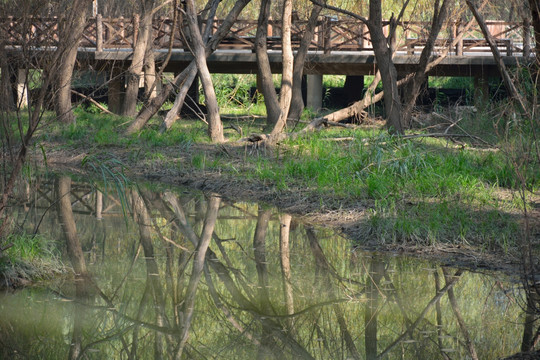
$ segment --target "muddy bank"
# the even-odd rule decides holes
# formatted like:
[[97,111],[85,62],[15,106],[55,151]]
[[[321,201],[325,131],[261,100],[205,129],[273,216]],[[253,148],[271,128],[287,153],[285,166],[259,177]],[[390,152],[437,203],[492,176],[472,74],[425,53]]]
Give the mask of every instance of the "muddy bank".
[[[444,264],[476,270],[498,270],[514,274],[521,270],[521,260],[518,249],[510,249],[506,252],[490,251],[471,245],[445,243],[427,244],[411,241],[402,241],[383,243],[374,239],[369,228],[367,211],[374,205],[370,201],[345,198],[337,196],[323,196],[314,189],[298,188],[279,189],[274,185],[251,179],[246,179],[223,171],[198,169],[192,166],[191,161],[193,154],[204,152],[209,158],[226,155],[229,162],[238,163],[238,168],[242,168],[242,157],[245,149],[234,145],[216,146],[196,144],[189,149],[170,147],[158,149],[163,157],[153,160],[133,161],[129,149],[114,147],[108,148],[106,153],[94,155],[96,159],[105,159],[113,157],[123,163],[125,174],[131,179],[163,183],[178,186],[188,186],[207,192],[213,192],[230,199],[264,203],[277,207],[280,211],[299,216],[303,222],[334,228],[353,241],[354,245],[366,250],[411,255],[436,261]],[[56,150],[51,147],[47,154],[47,166],[54,171],[67,171],[84,174],[88,169],[81,166],[82,161],[90,152],[82,150]],[[531,219],[530,226],[533,238],[540,238],[539,223],[539,208],[534,208],[530,213]],[[37,162],[43,161],[37,157],[33,160]]]

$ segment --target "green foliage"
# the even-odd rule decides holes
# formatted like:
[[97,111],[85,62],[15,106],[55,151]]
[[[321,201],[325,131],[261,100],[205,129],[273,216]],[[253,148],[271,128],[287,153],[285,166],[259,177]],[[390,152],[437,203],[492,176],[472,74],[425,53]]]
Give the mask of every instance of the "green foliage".
[[3,277],[6,283],[18,282],[21,278],[27,281],[33,281],[47,279],[59,273],[64,271],[64,267],[60,260],[60,256],[56,244],[51,240],[38,234],[12,233],[5,238],[3,244],[8,244],[10,247],[0,254],[0,273]]
[[7,237],[5,243],[13,245],[5,252],[10,261],[14,263],[20,260],[31,261],[42,256],[53,256],[53,247],[51,242],[39,235],[34,236],[26,234],[16,235],[12,234]]
[[[341,130],[338,136],[351,136],[354,140],[344,144],[339,141],[333,141],[334,131],[330,130],[325,132],[287,142],[287,150],[280,152],[277,161],[261,156],[254,161],[254,172],[259,179],[282,190],[297,188],[309,189],[329,198],[340,198],[344,204],[353,199],[373,201],[374,205],[369,212],[369,221],[366,226],[371,237],[383,241],[413,241],[425,244],[437,242],[473,242],[485,248],[505,249],[517,239],[517,222],[512,214],[519,210],[518,204],[500,201],[498,193],[517,188],[515,174],[502,153],[493,151],[483,152],[473,149],[456,150],[446,148],[444,140],[407,140],[391,136],[385,132],[357,130],[345,134]],[[530,175],[531,186],[538,186],[532,171]]]

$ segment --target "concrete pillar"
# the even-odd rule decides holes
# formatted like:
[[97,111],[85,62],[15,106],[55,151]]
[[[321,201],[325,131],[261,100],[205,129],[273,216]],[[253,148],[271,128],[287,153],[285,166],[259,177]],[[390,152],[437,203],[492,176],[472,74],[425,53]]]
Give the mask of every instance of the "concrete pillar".
[[11,68],[11,67],[6,64],[0,69],[0,99],[3,99],[0,102],[0,110],[5,111],[11,111],[15,109],[14,93],[13,88],[13,83],[12,79],[15,77]]
[[362,99],[363,95],[364,87],[364,76],[358,76],[348,75],[345,80],[344,89],[346,99],[347,106],[357,101]]
[[199,76],[196,76],[187,93],[187,97],[186,101],[188,101],[191,105],[191,103],[199,105]]
[[16,79],[17,101],[17,108],[20,109],[28,106],[28,86],[27,81],[28,69],[18,69],[16,75]]
[[314,111],[318,111],[322,108],[323,88],[322,86],[323,82],[323,75],[313,74],[315,75],[307,75],[307,103],[305,107],[310,108]]
[[485,106],[488,102],[490,97],[489,96],[489,77],[485,74],[480,74],[479,76],[475,76],[474,81],[474,102],[476,107],[481,108]]
[[109,82],[108,89],[108,106],[110,111],[118,115],[122,114],[122,110],[123,106],[125,91],[125,78],[123,69],[114,67],[111,72],[111,78]]

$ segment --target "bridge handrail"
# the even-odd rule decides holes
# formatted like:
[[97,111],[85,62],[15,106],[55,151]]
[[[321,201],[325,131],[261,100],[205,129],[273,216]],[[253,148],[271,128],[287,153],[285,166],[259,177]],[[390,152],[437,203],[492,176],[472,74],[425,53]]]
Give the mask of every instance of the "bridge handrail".
[[[326,16],[319,19],[311,45],[309,50],[329,53],[336,51],[372,51],[369,29],[361,22],[353,19],[340,19]],[[128,18],[104,18],[99,14],[87,21],[79,46],[103,51],[108,49],[133,48],[138,34],[139,15]],[[6,45],[15,45],[56,46],[60,40],[58,34],[62,19],[55,17],[0,17],[0,41]],[[501,50],[509,57],[519,53],[529,57],[531,53],[531,22],[486,21]],[[422,46],[427,36],[427,30],[429,23],[420,21],[404,21],[397,24],[396,37],[401,39],[397,46],[399,50],[412,54]],[[257,20],[237,20],[229,35],[217,49],[238,49],[253,50]],[[174,48],[184,49],[184,41],[178,27],[173,30],[173,20],[165,17],[156,17],[153,22],[154,47],[167,49],[172,35]],[[456,55],[462,55],[466,52],[485,51],[486,44],[479,29],[473,26],[451,52]],[[461,24],[455,21],[449,23],[436,43],[435,52],[448,47],[459,32]],[[270,49],[280,50],[281,21],[271,19],[268,26],[268,45]],[[293,45],[298,46],[307,22],[297,19],[293,24]],[[391,21],[383,21],[383,31],[388,34]],[[214,22],[214,30],[223,22],[217,18]]]

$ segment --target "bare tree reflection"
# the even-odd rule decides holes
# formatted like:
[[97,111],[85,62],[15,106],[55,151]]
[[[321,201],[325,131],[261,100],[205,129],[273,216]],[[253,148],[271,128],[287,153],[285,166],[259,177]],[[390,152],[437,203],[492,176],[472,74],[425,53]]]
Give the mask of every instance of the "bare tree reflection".
[[[273,216],[275,210],[249,204],[228,202],[215,195],[184,197],[182,192],[153,193],[147,190],[128,190],[134,222],[129,219],[121,230],[117,222],[107,223],[113,215],[106,210],[109,200],[105,193],[101,205],[93,195],[88,197],[88,187],[74,185],[69,178],[59,178],[56,184],[57,199],[52,197],[43,186],[42,191],[58,205],[58,214],[66,240],[66,248],[78,277],[73,294],[64,288],[57,292],[66,300],[73,300],[76,314],[70,327],[70,359],[100,357],[173,359],[196,358],[387,359],[400,356],[404,358],[484,358],[485,344],[476,342],[481,328],[477,318],[468,318],[470,311],[459,307],[464,296],[462,289],[470,291],[468,274],[459,289],[454,289],[462,275],[461,271],[441,270],[407,260],[395,260],[360,252],[351,256],[347,242],[340,242],[331,231],[301,224],[291,229],[291,215]],[[531,296],[523,334],[523,351],[530,351],[539,339],[533,315],[539,300]],[[119,247],[83,235],[96,230],[96,225],[107,224],[110,239],[118,239]],[[103,246],[101,263],[89,261],[95,255],[82,251],[92,245]],[[75,222],[80,217],[92,218],[89,229]],[[111,275],[101,268],[109,267],[111,258],[118,273]],[[103,221],[94,221],[101,206]],[[97,208],[91,212],[83,201]],[[132,233],[118,237],[123,231]],[[92,351],[104,351],[96,356]]]
[[366,360],[372,360],[377,359],[377,320],[379,309],[379,304],[380,282],[385,271],[385,264],[374,256],[371,261],[366,287],[366,296],[367,300],[365,306],[365,313],[364,317],[365,323],[365,342]]
[[180,359],[184,348],[187,341],[190,327],[192,322],[195,304],[195,298],[200,279],[204,268],[204,263],[209,245],[213,235],[221,199],[215,195],[210,197],[209,203],[201,236],[196,248],[192,272],[188,286],[182,310],[183,318],[182,329],[180,335],[180,343],[175,358]]
[[[282,214],[280,217],[280,258],[283,281],[284,298],[288,315],[294,314],[294,298],[292,284],[292,279],[290,259],[290,231],[292,216],[287,214]],[[289,320],[289,331],[292,331],[294,323],[292,317],[287,320]]]
[[334,301],[332,307],[336,316],[340,328],[342,339],[343,337],[349,353],[354,359],[360,359],[361,357],[355,345],[354,340],[349,331],[341,308],[337,301],[334,288],[331,286],[330,275],[336,275],[336,273],[326,258],[319,244],[313,228],[308,226],[306,229],[306,234],[308,238],[311,250],[315,259],[316,268],[316,272],[321,277],[322,283],[327,284],[326,289],[329,300]]
[[[457,320],[464,337],[466,345],[472,359],[477,360],[478,358],[473,342],[471,340],[467,327],[459,309],[454,293],[453,288],[448,288],[448,298],[455,316]],[[447,268],[442,268],[445,279],[447,285],[451,280],[451,276]]]
[[87,315],[87,309],[83,304],[90,302],[89,284],[86,265],[73,214],[70,197],[71,193],[71,178],[66,176],[60,176],[57,180],[56,184],[58,199],[58,209],[59,219],[66,241],[67,250],[71,263],[76,274],[75,284],[76,292],[75,296],[76,300],[74,307],[73,326],[72,335],[68,357],[70,360],[79,359],[82,349],[83,329]]

